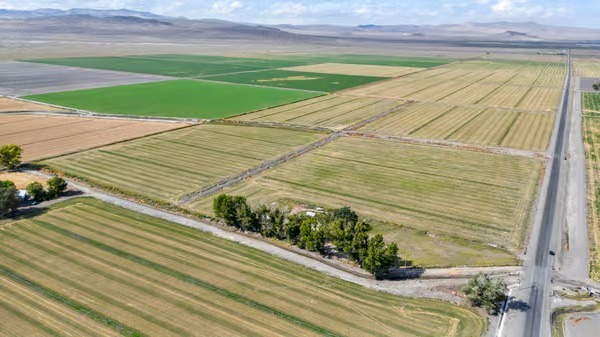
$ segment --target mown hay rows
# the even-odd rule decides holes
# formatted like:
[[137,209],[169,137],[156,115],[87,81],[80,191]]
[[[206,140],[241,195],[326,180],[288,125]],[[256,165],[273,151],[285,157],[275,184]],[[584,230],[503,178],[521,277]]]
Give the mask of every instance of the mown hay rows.
[[[69,313],[84,322],[91,311],[113,320],[114,325],[124,322],[142,335],[159,335],[163,336],[205,334],[224,334],[268,336],[277,335],[310,336],[315,335],[378,336],[480,336],[486,324],[479,315],[468,309],[437,301],[403,298],[372,291],[297,266],[268,254],[163,221],[90,200],[80,199],[30,220],[17,222],[1,233],[3,240],[0,262],[0,280],[25,278],[31,281],[26,287],[34,289],[37,285],[71,299],[69,303],[61,303],[45,294],[46,300],[41,306],[43,311],[51,311],[56,304],[76,311],[74,303],[90,310]],[[18,327],[18,331],[27,331],[38,324],[35,320]],[[112,328],[108,323],[104,328]]]
[[100,149],[50,160],[45,163],[69,174],[83,177],[106,186],[115,186],[129,192],[141,194],[151,198],[174,202],[180,196],[213,184],[222,179],[257,166],[265,160],[272,159],[324,137],[324,134],[286,129],[220,125],[201,125]]
[[288,106],[265,110],[233,118],[233,120],[244,121],[279,123],[295,125],[327,127],[331,129],[338,130],[360,121],[373,117],[398,106],[402,103],[396,100],[339,96],[332,95],[318,98],[294,104]]
[[588,77],[595,77],[600,78],[600,61],[594,61],[582,60],[584,61],[575,60],[574,64],[575,72],[575,76]]
[[[537,180],[531,178],[538,175],[542,163],[534,159],[455,150],[448,148],[378,140],[351,138],[341,138],[323,147],[291,162],[286,163],[252,180],[225,190],[228,193],[247,195],[252,202],[270,202],[282,199],[290,199],[321,206],[337,207],[345,205],[353,207],[362,215],[392,223],[475,240],[516,247],[521,244],[523,232],[528,222],[530,203],[535,192]],[[190,203],[189,208],[209,211],[210,204],[208,198]]]

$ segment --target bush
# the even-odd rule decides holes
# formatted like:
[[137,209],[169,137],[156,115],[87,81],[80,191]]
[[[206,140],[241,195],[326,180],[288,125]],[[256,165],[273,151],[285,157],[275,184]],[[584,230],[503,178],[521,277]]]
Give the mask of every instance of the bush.
[[29,196],[35,201],[40,202],[46,200],[48,196],[46,191],[41,183],[37,182],[33,182],[29,184],[28,184],[26,188],[26,190]]
[[507,291],[508,290],[505,282],[499,278],[492,278],[488,275],[480,273],[471,280],[469,282],[462,290],[466,295],[468,300],[470,301],[472,305],[484,308],[489,314],[494,315],[499,312],[501,303],[505,300]]

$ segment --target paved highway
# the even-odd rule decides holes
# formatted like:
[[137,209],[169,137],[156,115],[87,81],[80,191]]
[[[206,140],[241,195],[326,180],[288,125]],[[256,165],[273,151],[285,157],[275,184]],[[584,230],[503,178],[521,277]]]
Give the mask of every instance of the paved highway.
[[571,54],[569,51],[567,78],[560,114],[560,119],[551,161],[551,169],[539,234],[537,247],[535,249],[535,254],[531,287],[528,304],[530,308],[526,313],[524,337],[545,337],[550,336],[550,326],[548,304],[550,291],[548,286],[551,276],[554,259],[549,253],[553,239],[553,234],[557,232],[562,223],[561,216],[564,205],[561,201],[561,194],[565,189],[560,186],[561,180],[561,169],[566,166],[565,156],[566,156],[568,133],[567,122],[570,98],[572,62]]

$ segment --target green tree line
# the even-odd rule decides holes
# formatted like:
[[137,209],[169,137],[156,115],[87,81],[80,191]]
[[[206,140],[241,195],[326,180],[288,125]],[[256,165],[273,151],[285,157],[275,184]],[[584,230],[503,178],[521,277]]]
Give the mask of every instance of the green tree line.
[[228,225],[244,231],[259,233],[264,237],[284,240],[303,249],[324,254],[329,243],[340,253],[374,275],[378,279],[397,263],[398,246],[394,243],[386,244],[380,233],[372,237],[368,234],[372,229],[371,224],[360,220],[358,215],[348,207],[327,211],[311,216],[302,213],[292,214],[277,208],[271,208],[265,205],[261,205],[256,208],[252,208],[244,197],[221,194],[214,201],[213,207],[216,217]]

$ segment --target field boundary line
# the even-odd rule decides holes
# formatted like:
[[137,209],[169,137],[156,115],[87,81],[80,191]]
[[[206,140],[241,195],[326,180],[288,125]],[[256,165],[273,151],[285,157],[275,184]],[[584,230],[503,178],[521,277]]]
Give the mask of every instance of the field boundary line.
[[271,128],[286,129],[304,131],[312,131],[319,132],[332,133],[333,131],[331,129],[323,127],[298,124],[279,123],[281,122],[246,121],[228,119],[224,120],[218,120],[209,122],[206,124],[225,125],[233,125],[250,126]]
[[[377,115],[358,122],[347,127],[339,131],[342,132],[353,131],[361,128],[367,125],[383,118],[393,113],[401,110],[414,104],[414,101],[408,100],[401,104],[396,105],[396,106],[381,113]],[[402,103],[399,100],[398,103]]]
[[345,131],[344,136],[355,137],[377,139],[409,143],[429,145],[433,145],[449,147],[464,150],[476,152],[482,152],[506,155],[510,155],[534,158],[540,158],[547,159],[548,157],[546,153],[537,151],[525,150],[511,148],[496,146],[483,146],[464,143],[441,140],[401,136],[385,135],[370,132],[354,131]]

